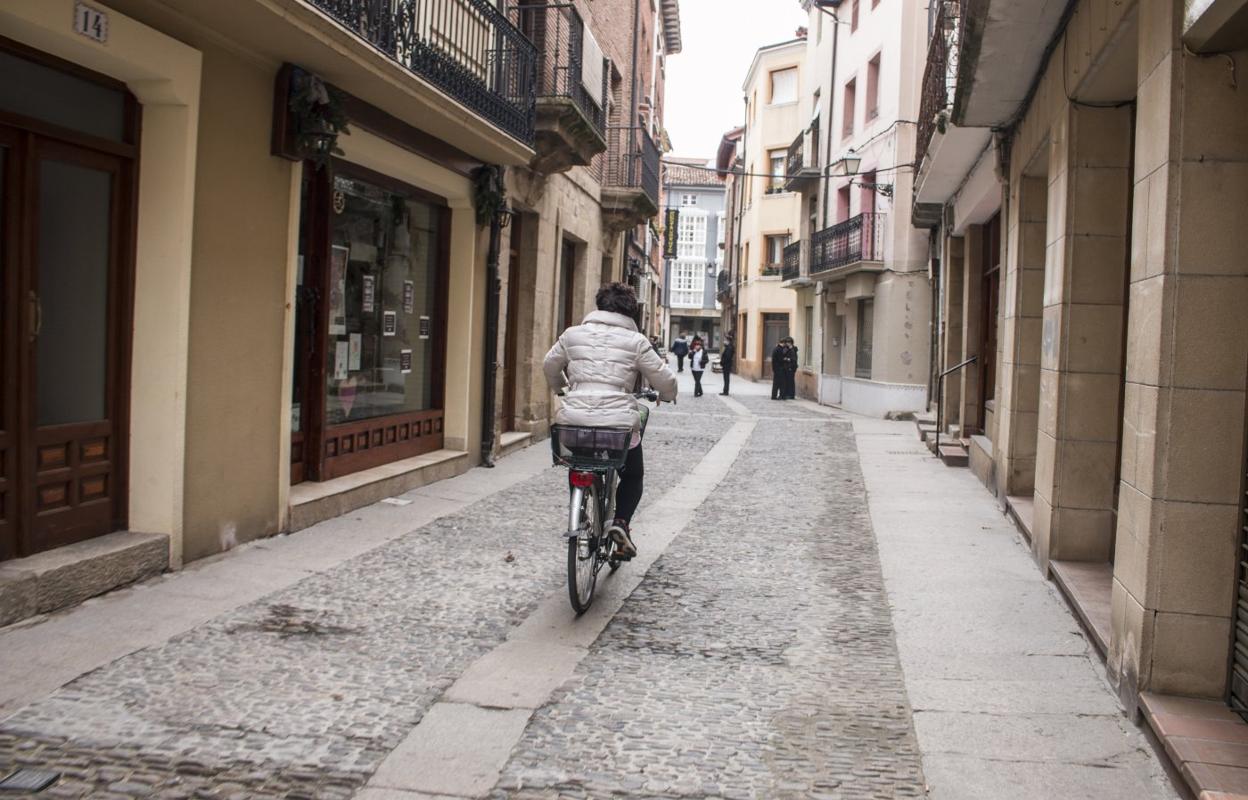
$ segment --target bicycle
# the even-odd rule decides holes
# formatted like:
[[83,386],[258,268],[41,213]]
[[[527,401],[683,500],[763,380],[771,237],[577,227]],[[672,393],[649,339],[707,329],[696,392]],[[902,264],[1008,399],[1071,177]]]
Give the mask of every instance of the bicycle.
[[[551,447],[555,465],[568,467],[570,492],[568,531],[564,534],[568,547],[568,586],[571,605],[578,616],[586,612],[592,603],[598,574],[605,565],[613,574],[623,561],[616,544],[605,532],[614,515],[616,490],[621,469],[627,458],[632,435],[631,428],[606,428],[554,425],[551,429]],[[633,396],[657,402],[658,394],[648,389]],[[643,406],[640,433],[644,436],[649,409]]]

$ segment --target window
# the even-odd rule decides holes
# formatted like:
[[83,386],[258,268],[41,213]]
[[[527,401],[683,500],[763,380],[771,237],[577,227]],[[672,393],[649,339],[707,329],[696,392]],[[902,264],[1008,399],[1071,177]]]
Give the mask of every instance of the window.
[[851,33],[858,29],[859,19],[859,0],[851,0],[850,17],[850,27]]
[[770,73],[770,101],[772,105],[796,102],[798,89],[798,70],[794,67],[774,71]]
[[678,225],[677,254],[677,259],[706,259],[708,213],[700,209],[688,208],[681,212]]
[[876,211],[876,199],[877,179],[875,171],[871,171],[862,175],[860,182],[861,193],[860,198],[860,209],[862,213],[871,213]]
[[779,275],[783,262],[783,250],[790,242],[790,237],[787,233],[782,235],[769,235],[765,237],[766,259],[761,274],[765,276],[774,275]]
[[868,64],[867,70],[866,85],[865,122],[869,122],[879,117],[879,77],[881,61],[881,55],[877,53]]
[[850,219],[851,205],[851,187],[849,183],[837,189],[837,222],[842,222]]
[[680,206],[683,207],[696,206],[698,203],[698,196],[694,194],[681,194]]
[[725,212],[722,211],[717,213],[717,245],[722,248],[725,244],[726,228],[726,217]]
[[855,359],[855,377],[870,379],[872,368],[873,312],[873,299],[859,299],[857,303],[857,337]]
[[705,288],[706,269],[704,260],[682,260],[674,262],[672,271],[670,293],[670,303],[671,307],[692,308],[702,308]]
[[770,170],[766,194],[774,194],[784,192],[787,150],[770,150],[768,154]]
[[843,138],[847,138],[853,135],[856,110],[856,77],[847,82],[844,87],[842,129],[842,134]]

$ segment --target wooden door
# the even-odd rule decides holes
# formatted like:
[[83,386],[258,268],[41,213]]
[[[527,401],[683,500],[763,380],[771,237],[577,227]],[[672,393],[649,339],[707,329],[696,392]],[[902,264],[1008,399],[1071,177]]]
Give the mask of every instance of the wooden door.
[[3,259],[3,406],[0,436],[0,503],[0,558],[26,555],[105,534],[125,525],[126,433],[130,303],[129,275],[132,163],[122,156],[11,128],[0,127],[0,145],[3,231],[0,254]]

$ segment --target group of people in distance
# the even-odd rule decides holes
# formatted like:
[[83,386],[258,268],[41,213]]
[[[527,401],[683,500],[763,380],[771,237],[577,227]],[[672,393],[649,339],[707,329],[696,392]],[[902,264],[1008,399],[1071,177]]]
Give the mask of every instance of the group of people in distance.
[[786,337],[781,339],[771,353],[772,369],[772,391],[771,400],[782,400],[795,399],[796,391],[795,382],[795,376],[799,366],[798,350],[792,337]]
[[[704,394],[701,382],[703,374],[710,362],[710,358],[702,338],[696,334],[688,343],[683,334],[671,345],[671,353],[676,356],[678,372],[684,372],[686,358],[689,362],[689,367],[695,384],[694,397],[700,397]],[[720,354],[720,363],[723,380],[723,389],[720,394],[729,395],[730,376],[735,367],[735,351],[731,334],[726,334],[724,339]]]

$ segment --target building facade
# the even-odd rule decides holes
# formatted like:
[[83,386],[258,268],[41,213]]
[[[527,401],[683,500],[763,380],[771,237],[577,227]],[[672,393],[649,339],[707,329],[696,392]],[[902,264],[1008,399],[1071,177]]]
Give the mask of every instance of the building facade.
[[800,195],[800,231],[784,254],[783,284],[796,293],[795,338],[808,355],[798,376],[801,395],[871,416],[918,411],[926,408],[930,359],[930,296],[927,235],[910,225],[913,175],[908,153],[912,152],[922,64],[920,56],[926,37],[926,11],[911,3],[852,0],[841,3],[803,3],[810,16],[804,63],[806,81],[797,101],[802,125],[785,152],[785,186]]
[[[661,58],[680,46],[676,0],[599,2],[564,16],[480,0],[438,0],[408,9],[373,3],[296,0],[238,2],[17,0],[0,8],[0,53],[8,91],[0,90],[0,168],[4,319],[0,502],[0,623],[21,618],[264,536],[295,529],[476,465],[499,445],[488,424],[494,362],[512,345],[522,360],[538,331],[505,338],[507,289],[493,294],[511,265],[509,248],[540,256],[548,293],[528,306],[581,313],[599,281],[625,275],[623,234],[657,212],[660,112],[639,113],[644,101],[661,110]],[[80,564],[75,581],[51,596],[39,579],[52,562]],[[562,60],[571,51],[581,60],[573,82],[554,80],[574,74]],[[549,400],[529,405],[549,415]],[[496,356],[486,344],[498,330]]]
[[[1248,182],[1247,98],[1228,69],[1248,48],[1238,4],[1218,2],[1073,3],[1068,10],[996,0],[988,3],[944,3],[934,10],[918,150],[917,220],[934,231],[933,267],[940,274],[938,354],[947,368],[976,359],[946,380],[938,403],[943,431],[966,445],[973,469],[1018,520],[1041,568],[1058,581],[1104,653],[1108,676],[1132,715],[1140,707],[1194,791],[1223,789],[1197,757],[1172,748],[1156,697],[1178,695],[1221,701],[1241,712],[1248,704],[1248,619],[1244,618],[1243,521],[1248,318],[1241,312],[1248,288],[1239,217]],[[1001,21],[1028,19],[1026,33]]]
[[709,350],[718,350],[722,341],[722,308],[718,299],[718,275],[722,269],[726,229],[725,184],[705,159],[677,159],[669,157],[664,162],[665,224],[670,224],[674,213],[676,226],[675,253],[664,261],[664,294],[667,324],[663,340],[670,343],[681,336],[701,336]]
[[758,49],[743,85],[745,121],[739,137],[726,136],[716,161],[719,171],[735,173],[726,188],[732,217],[730,232],[733,326],[736,338],[738,372],[749,379],[771,378],[770,353],[781,339],[791,334],[795,323],[794,294],[781,288],[783,251],[797,234],[800,214],[800,197],[785,186],[784,157],[790,142],[803,125],[798,114],[806,43],[801,38]]

